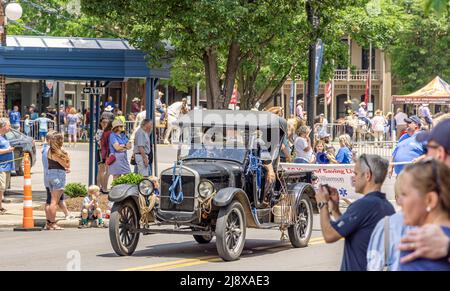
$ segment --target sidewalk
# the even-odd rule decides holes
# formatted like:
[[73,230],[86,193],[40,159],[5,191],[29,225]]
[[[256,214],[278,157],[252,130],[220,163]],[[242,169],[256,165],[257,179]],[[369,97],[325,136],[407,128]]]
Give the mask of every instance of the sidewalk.
[[[11,229],[17,227],[21,227],[23,222],[23,204],[20,199],[7,197],[6,199],[11,201],[11,203],[3,203],[3,207],[9,211],[4,215],[0,215],[0,229],[3,228]],[[77,228],[79,224],[79,219],[77,218],[73,220],[65,220],[63,212],[57,212],[57,221],[59,226],[65,228]],[[46,223],[45,211],[41,211],[33,210],[33,214],[36,227],[44,227]],[[46,202],[33,202],[33,208],[38,207],[44,204]],[[72,212],[73,213],[69,213],[75,217],[81,214]]]

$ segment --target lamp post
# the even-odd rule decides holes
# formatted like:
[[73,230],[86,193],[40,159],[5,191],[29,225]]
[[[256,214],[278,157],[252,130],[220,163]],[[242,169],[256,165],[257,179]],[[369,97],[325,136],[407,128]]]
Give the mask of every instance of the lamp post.
[[[4,47],[7,45],[6,40],[6,31],[7,19],[15,21],[21,18],[23,11],[21,6],[17,3],[9,3],[3,0],[0,0],[0,47]],[[6,76],[0,74],[0,117],[5,117],[6,109],[5,103],[6,101]]]
[[[320,20],[318,16],[314,14],[314,9],[312,6],[311,0],[306,1],[306,9],[308,21],[313,28],[313,32],[312,34],[314,38],[311,42],[309,48],[309,62],[308,83],[307,100],[305,100],[307,113],[307,125],[313,129],[314,125],[314,118],[315,86],[315,77],[316,73],[315,70],[316,52],[317,34],[317,30],[320,24]],[[314,141],[314,130],[312,130],[310,135],[311,141]]]

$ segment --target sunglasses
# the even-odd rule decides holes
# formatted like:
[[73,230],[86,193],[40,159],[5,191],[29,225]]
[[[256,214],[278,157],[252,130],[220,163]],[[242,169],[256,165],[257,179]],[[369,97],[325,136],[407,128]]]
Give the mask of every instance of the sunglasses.
[[360,160],[364,161],[364,162],[367,166],[371,175],[373,175],[372,172],[372,170],[367,159],[367,158],[366,154],[362,154],[360,157]]

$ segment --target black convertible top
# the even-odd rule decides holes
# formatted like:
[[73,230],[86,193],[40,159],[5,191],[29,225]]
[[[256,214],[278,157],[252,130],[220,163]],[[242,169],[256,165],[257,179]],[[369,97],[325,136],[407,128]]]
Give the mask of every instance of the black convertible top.
[[285,134],[287,131],[287,124],[286,120],[270,112],[248,111],[218,110],[193,110],[177,119],[180,127],[192,126],[196,127],[200,126],[202,127],[209,126],[232,127],[236,126],[240,128],[243,128],[247,126],[251,129],[261,129],[272,128],[270,129],[280,128]]

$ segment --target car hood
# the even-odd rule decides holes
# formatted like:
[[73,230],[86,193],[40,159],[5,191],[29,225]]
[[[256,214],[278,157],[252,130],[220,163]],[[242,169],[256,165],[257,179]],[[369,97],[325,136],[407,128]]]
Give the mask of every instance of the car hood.
[[[242,166],[237,163],[226,161],[203,161],[192,160],[188,161],[184,161],[182,165],[197,172],[200,177],[209,177],[213,178],[216,177],[233,176],[238,173],[242,172]],[[164,174],[168,174],[172,175],[172,170],[171,168],[163,172]]]

